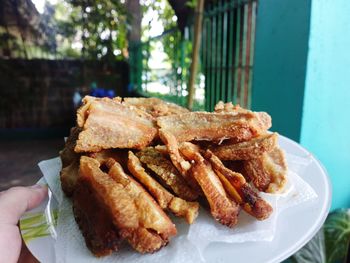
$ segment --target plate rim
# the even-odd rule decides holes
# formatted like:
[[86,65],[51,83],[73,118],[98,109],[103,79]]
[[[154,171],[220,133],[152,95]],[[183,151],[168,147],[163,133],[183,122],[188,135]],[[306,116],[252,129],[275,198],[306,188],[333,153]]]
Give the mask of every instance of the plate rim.
[[325,192],[328,193],[327,197],[327,202],[322,208],[320,215],[318,219],[318,224],[314,225],[314,228],[309,230],[304,236],[309,236],[305,240],[299,241],[299,243],[293,247],[276,257],[270,261],[271,263],[280,262],[288,258],[298,251],[312,239],[322,227],[327,217],[331,207],[332,199],[332,186],[328,171],[319,159],[311,152],[303,146],[291,139],[282,135],[278,135],[286,139],[290,143],[291,143],[304,152],[310,155],[316,162],[316,163],[324,173],[325,185]]

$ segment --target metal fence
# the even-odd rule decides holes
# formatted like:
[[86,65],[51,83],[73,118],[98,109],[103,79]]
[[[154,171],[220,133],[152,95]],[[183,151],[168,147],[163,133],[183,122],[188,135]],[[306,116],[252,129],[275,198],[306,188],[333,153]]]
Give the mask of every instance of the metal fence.
[[[148,41],[136,43],[131,43],[129,46],[130,56],[129,54],[130,70],[130,80],[133,88],[143,95],[148,96],[157,96],[174,102],[184,106],[186,105],[187,87],[191,57],[192,45],[190,27],[186,27],[184,35],[176,28],[166,31],[162,35],[148,39]],[[204,97],[201,101],[197,100],[195,104],[196,109],[204,109]],[[196,87],[200,89],[198,80]],[[204,95],[204,80],[202,86]]]
[[254,48],[257,2],[255,1],[236,1],[219,1],[214,4],[209,4],[206,8],[203,25],[202,50],[202,67],[205,77],[205,98],[206,110],[212,110],[215,104],[218,100],[229,101],[240,104],[245,107],[250,107],[252,80],[252,71],[254,56]]
[[[199,72],[196,81],[196,91],[194,109],[205,109],[211,111],[218,100],[230,101],[249,108],[251,103],[251,96],[254,54],[254,47],[257,4],[257,0],[220,0],[208,2],[205,7],[201,44]],[[188,94],[187,89],[192,48],[192,25],[186,27],[182,35],[177,28],[165,32],[159,36],[140,43],[130,43],[130,49],[131,83],[141,94],[161,97],[185,106]],[[168,61],[167,67],[150,67],[150,61],[159,59],[159,66],[162,58],[154,57],[155,51],[155,50],[163,48]],[[157,82],[158,90],[162,90],[161,94],[154,88]]]

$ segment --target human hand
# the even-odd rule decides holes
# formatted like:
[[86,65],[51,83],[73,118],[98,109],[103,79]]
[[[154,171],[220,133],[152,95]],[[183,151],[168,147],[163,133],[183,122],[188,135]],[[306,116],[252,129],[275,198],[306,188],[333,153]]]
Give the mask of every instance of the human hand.
[[20,254],[22,241],[19,229],[17,225],[18,221],[24,212],[36,207],[43,201],[47,194],[47,188],[39,185],[35,185],[30,187],[14,187],[0,193],[0,263],[17,262],[18,258]]

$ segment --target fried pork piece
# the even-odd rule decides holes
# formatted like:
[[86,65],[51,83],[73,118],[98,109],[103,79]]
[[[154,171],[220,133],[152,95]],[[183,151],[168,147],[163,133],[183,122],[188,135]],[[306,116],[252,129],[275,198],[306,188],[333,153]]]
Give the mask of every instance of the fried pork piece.
[[99,152],[95,153],[88,153],[87,156],[88,156],[95,159],[102,165],[103,165],[111,158],[113,159],[122,165],[123,169],[127,169],[128,154],[127,150],[123,149],[110,149],[106,150],[103,150]]
[[202,189],[203,192],[209,203],[212,216],[218,221],[223,224],[229,227],[234,227],[237,223],[237,219],[239,211],[239,205],[228,197],[224,188],[220,180],[213,170],[211,164],[205,160],[197,150],[199,148],[193,146],[193,144],[189,143],[183,143],[180,148],[180,150],[188,160],[191,160],[192,166],[190,170]]
[[220,101],[215,105],[214,110],[215,112],[219,113],[232,112],[241,113],[252,112],[248,110],[241,107],[237,104],[238,105],[233,105],[232,102],[225,103],[222,101]]
[[84,105],[77,111],[77,124],[84,130],[80,133],[75,150],[77,152],[97,152],[103,149],[118,148],[124,148],[141,149],[150,144],[157,134],[157,131],[151,118],[147,113],[141,111],[122,104],[118,100],[105,98],[97,99],[88,96],[83,99]]
[[273,210],[271,205],[261,198],[257,192],[247,183],[244,177],[240,174],[232,171],[224,166],[220,159],[216,156],[208,149],[205,153],[205,158],[209,160],[214,170],[219,177],[225,188],[227,192],[236,202],[240,204],[245,211],[260,220],[263,220],[269,217]]
[[101,199],[96,194],[90,181],[85,177],[81,177],[78,181],[73,197],[73,210],[76,221],[84,237],[86,245],[93,254],[98,257],[108,255],[115,251],[117,251],[122,240],[119,235],[119,230],[113,225],[113,217],[107,207],[103,203]]
[[[244,114],[255,113],[257,118],[258,118],[260,123],[262,124],[263,130],[268,130],[271,126],[271,118],[267,113],[263,112],[253,112],[247,109],[240,107],[240,105],[233,105],[232,102],[225,103],[221,101],[220,101],[215,105],[214,112],[219,113],[227,113]],[[236,143],[244,140],[238,140],[234,138],[230,140],[233,142],[231,143]]]
[[65,146],[62,151],[59,152],[62,163],[63,168],[64,167],[67,166],[79,156],[74,150],[80,131],[81,133],[81,128],[77,127],[73,127],[70,131],[70,134],[65,143]]
[[188,173],[188,169],[189,170],[191,166],[189,162],[184,159],[179,151],[179,146],[177,141],[174,135],[161,129],[159,131],[159,135],[161,139],[166,146],[167,147],[167,151],[173,164],[177,169],[183,177],[188,184],[198,193],[201,193],[201,189],[198,184],[196,180],[191,176],[191,173]]
[[131,106],[134,106],[141,110],[142,110],[150,114],[154,117],[165,116],[169,115],[180,114],[189,112],[189,110],[173,103],[167,102],[157,98],[124,98],[124,100],[123,104]]
[[269,134],[264,134],[260,136],[247,141],[236,143],[229,143],[231,142],[225,143],[225,142],[221,145],[213,145],[209,147],[212,152],[221,160],[245,160],[256,159],[264,153],[270,151],[275,148],[277,144],[278,134],[276,133]]
[[278,192],[283,189],[286,182],[287,166],[285,158],[284,153],[279,147],[275,147],[272,151],[264,153],[258,158],[246,161],[243,162],[243,175],[254,184],[255,187],[261,191],[264,191],[270,193],[274,193]]
[[[107,98],[99,98],[91,96],[85,96],[82,100],[83,104],[77,111],[77,123],[78,127],[83,127],[84,124],[88,116],[89,112],[89,108],[91,104],[91,103],[96,101],[99,102],[108,100]],[[113,102],[120,103],[121,103],[122,99],[119,97],[113,97],[115,98],[109,100],[112,100]]]
[[174,213],[175,215],[180,217],[184,217],[189,224],[193,223],[196,218],[198,214],[199,205],[198,202],[189,202],[180,198],[176,197],[169,192],[153,178],[145,171],[139,159],[129,150],[128,157],[128,168],[131,173],[151,194],[155,198],[162,209],[167,209]]
[[140,161],[146,165],[150,170],[154,172],[161,181],[165,187],[172,190],[176,195],[185,200],[190,201],[195,201],[198,197],[198,193],[189,186],[184,179],[179,173],[170,160],[169,160],[159,152],[153,147],[147,147],[141,151],[136,154]]
[[61,186],[63,191],[67,196],[71,196],[73,194],[76,184],[78,176],[79,165],[79,161],[81,154],[77,154],[74,150],[78,136],[81,130],[81,129],[77,127],[73,127],[70,132],[70,134],[66,141],[64,149],[60,152],[60,156],[62,163],[62,169],[60,173]]
[[271,118],[268,114],[263,112],[257,113],[252,112],[240,113],[219,113],[197,112],[192,112],[184,114],[159,117],[157,120],[158,125],[163,131],[171,133],[174,135],[178,142],[182,142],[196,140],[222,141],[225,139],[233,139],[237,141],[241,141],[248,140],[265,132],[271,125]]
[[190,168],[191,167],[190,163],[183,158],[180,153],[178,147],[178,143],[175,137],[170,133],[164,130],[160,129],[159,131],[159,135],[161,139],[166,146],[167,147],[167,151],[174,165],[182,175],[186,177],[187,172]]
[[[89,185],[92,192],[95,196],[101,207],[106,207],[107,211],[111,213],[113,225],[118,229],[118,233],[121,239],[126,239],[132,247],[141,253],[151,253],[158,250],[168,243],[170,237],[176,234],[176,230],[175,226],[168,217],[143,187],[130,177],[125,174],[120,164],[111,158],[105,163],[109,170],[108,174],[104,172],[100,169],[100,163],[95,159],[83,156],[80,162],[80,180],[84,180]],[[88,223],[82,224],[80,221],[80,226],[83,227]],[[87,230],[93,233],[93,230]],[[84,208],[80,207],[81,211]]]

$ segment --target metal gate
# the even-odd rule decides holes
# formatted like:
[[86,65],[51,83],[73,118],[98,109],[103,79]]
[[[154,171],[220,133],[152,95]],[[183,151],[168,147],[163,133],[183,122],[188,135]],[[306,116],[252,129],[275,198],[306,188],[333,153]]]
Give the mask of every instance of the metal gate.
[[[218,100],[228,101],[249,108],[251,104],[251,93],[252,85],[256,20],[257,0],[219,0],[217,1],[206,1],[203,20],[199,71],[196,83],[196,89],[199,94],[193,108],[197,110],[204,109],[211,111]],[[184,106],[186,105],[187,90],[192,46],[192,24],[190,24],[182,34],[175,28],[145,42],[131,44],[130,49],[131,83],[141,93],[148,96],[158,96]],[[166,55],[171,56],[172,65],[170,69],[160,69],[154,70],[149,67],[149,60],[153,58],[150,50],[165,37],[171,38],[172,52]],[[149,88],[156,75],[161,83],[168,87],[168,94],[161,94],[151,92]],[[202,93],[205,93],[204,98],[200,99]],[[158,73],[162,70],[164,74]]]

